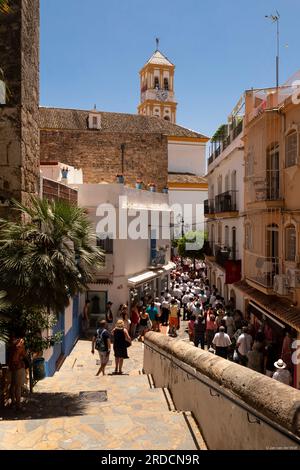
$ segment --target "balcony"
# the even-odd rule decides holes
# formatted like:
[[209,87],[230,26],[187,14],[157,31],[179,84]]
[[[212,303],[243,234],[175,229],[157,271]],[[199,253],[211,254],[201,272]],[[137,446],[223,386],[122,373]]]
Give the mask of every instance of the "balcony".
[[284,201],[281,192],[279,176],[279,171],[268,171],[266,178],[260,177],[256,177],[248,181],[248,200],[247,205],[253,205],[258,206],[262,208],[283,207]]
[[219,145],[211,154],[208,160],[208,165],[212,164],[214,160],[216,160],[227,147],[242,133],[243,129],[243,120],[241,120],[230,132],[228,136],[225,137],[222,141],[218,143]]
[[215,212],[216,214],[225,213],[230,213],[230,216],[234,215],[232,213],[238,212],[237,203],[237,192],[239,191],[234,190],[230,190],[216,196],[215,199]]
[[215,211],[215,207],[214,200],[212,199],[208,200],[205,200],[204,203],[204,214],[206,218],[214,217]]
[[265,257],[254,254],[248,252],[245,255],[245,275],[248,280],[252,281],[267,290],[273,291],[273,287],[274,281],[275,276],[279,274],[279,267],[280,261],[278,257]]
[[227,261],[237,261],[239,258],[238,252],[236,246],[234,247],[228,247],[216,244],[214,247],[215,258],[215,262],[220,266],[224,268],[226,264]]

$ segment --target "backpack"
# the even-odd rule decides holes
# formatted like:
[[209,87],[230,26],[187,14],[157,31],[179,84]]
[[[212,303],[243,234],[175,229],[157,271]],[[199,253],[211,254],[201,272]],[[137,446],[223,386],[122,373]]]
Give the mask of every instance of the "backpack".
[[106,352],[107,350],[106,343],[105,345],[105,340],[103,337],[104,332],[106,332],[106,331],[104,328],[99,336],[99,330],[97,330],[97,336],[95,345],[95,349],[101,352]]

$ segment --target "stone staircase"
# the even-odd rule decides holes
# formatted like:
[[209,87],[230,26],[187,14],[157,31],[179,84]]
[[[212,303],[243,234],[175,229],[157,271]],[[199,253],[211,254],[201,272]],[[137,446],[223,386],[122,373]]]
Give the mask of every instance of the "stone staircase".
[[[91,355],[91,343],[87,341],[79,341],[73,351],[53,377],[44,380],[38,383],[22,415],[18,416],[18,420],[10,421],[5,418],[0,424],[0,449],[44,449],[117,450],[200,450],[207,449],[191,413],[176,411],[168,390],[155,388],[151,376],[145,375],[140,370],[143,358],[143,344],[134,341],[129,351],[130,359],[124,361],[124,375],[95,376],[99,367],[96,363],[97,355]],[[112,364],[106,368],[109,375],[113,372],[114,368]]]

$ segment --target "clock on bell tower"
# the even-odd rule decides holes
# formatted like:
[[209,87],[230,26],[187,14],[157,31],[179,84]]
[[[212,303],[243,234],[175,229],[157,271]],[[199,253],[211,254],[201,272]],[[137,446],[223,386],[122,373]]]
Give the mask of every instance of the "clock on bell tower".
[[157,47],[155,52],[149,60],[140,71],[141,102],[138,108],[138,113],[142,115],[153,116],[167,120],[173,123],[176,123],[176,114],[177,104],[174,92],[174,77],[175,67],[159,50],[159,41],[157,38]]

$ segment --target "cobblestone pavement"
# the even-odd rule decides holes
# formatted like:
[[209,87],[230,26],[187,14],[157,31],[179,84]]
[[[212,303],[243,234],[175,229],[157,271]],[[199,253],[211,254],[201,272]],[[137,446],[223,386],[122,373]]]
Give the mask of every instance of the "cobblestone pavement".
[[[80,340],[64,362],[61,368],[53,377],[45,379],[37,384],[32,395],[25,400],[23,411],[17,412],[7,408],[2,414],[0,425],[0,449],[27,449],[42,450],[69,449],[92,450],[100,449],[113,450],[147,449],[176,450],[196,450],[201,438],[191,416],[186,413],[170,411],[169,400],[166,400],[167,390],[150,388],[151,382],[147,375],[142,375],[143,344],[135,340],[128,351],[130,358],[124,361],[124,375],[120,376],[111,375],[114,369],[113,363],[107,367],[107,376],[96,377],[99,366],[96,364],[97,356],[91,354],[91,342]],[[179,337],[188,338],[182,325]],[[165,329],[162,333],[167,334]]]

